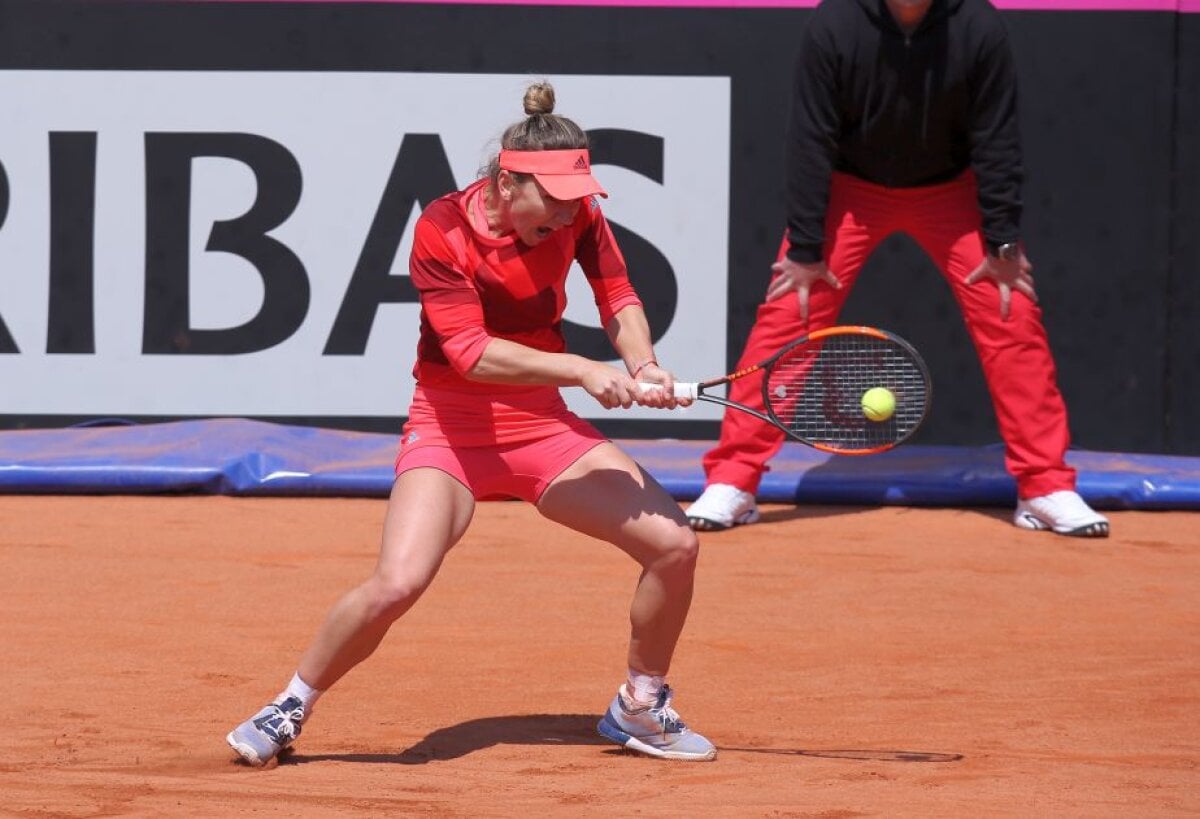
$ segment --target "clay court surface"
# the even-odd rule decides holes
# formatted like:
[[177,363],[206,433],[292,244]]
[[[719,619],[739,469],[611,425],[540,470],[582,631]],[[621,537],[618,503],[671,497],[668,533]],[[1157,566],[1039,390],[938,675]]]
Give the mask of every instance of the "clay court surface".
[[637,567],[615,549],[559,529],[522,503],[485,503],[431,590],[375,654],[321,700],[291,756],[263,771],[233,763],[223,735],[282,687],[327,606],[372,568],[385,501],[365,499],[245,499],[222,496],[0,496],[0,814],[8,816],[227,816],[250,813],[308,816],[442,815],[881,816],[1180,816],[1200,814],[1200,515],[1120,511],[1108,541],[1083,541],[1013,529],[1004,510],[766,506],[765,524],[704,536],[696,599],[672,674],[680,713],[721,748],[713,763],[666,763],[635,756],[600,741],[593,726],[623,675],[627,606]]

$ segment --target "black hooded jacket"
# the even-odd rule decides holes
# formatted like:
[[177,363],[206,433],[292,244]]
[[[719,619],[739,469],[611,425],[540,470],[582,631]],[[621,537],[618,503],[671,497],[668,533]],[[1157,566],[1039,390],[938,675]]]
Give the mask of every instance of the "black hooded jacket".
[[1023,170],[1016,112],[1016,76],[1006,30],[998,12],[985,0],[935,0],[918,28],[906,37],[882,0],[824,0],[812,13],[797,60],[791,118],[788,131],[787,179],[789,258],[801,263],[821,260],[831,171],[837,170],[883,186],[906,188],[946,182],[972,167],[977,178],[984,236],[990,248],[1019,239]]

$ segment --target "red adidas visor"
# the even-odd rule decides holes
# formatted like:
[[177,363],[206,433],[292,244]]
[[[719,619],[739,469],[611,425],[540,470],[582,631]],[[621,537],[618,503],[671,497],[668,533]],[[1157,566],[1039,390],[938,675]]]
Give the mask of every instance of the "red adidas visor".
[[585,149],[525,151],[501,150],[499,158],[500,168],[514,172],[532,174],[550,196],[558,200],[569,201],[593,195],[607,197],[607,193],[591,174],[589,152]]

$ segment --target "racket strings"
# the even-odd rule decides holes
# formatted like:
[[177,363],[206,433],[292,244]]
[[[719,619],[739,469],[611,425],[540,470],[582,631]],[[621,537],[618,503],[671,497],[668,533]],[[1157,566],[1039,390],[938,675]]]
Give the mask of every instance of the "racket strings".
[[[765,397],[769,412],[796,437],[812,444],[836,450],[853,451],[885,448],[905,439],[920,425],[926,411],[928,383],[924,368],[904,346],[888,338],[850,333],[828,337],[792,348],[774,362],[766,376]],[[887,388],[895,397],[895,410],[889,419],[874,422],[865,416],[862,404],[863,393],[875,387]]]

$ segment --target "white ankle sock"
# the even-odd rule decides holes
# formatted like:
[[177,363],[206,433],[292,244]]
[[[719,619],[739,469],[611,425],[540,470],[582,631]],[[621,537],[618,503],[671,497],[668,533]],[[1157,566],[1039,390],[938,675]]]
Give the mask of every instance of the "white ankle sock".
[[303,681],[297,672],[293,676],[284,691],[279,694],[275,701],[277,703],[281,702],[289,697],[296,697],[302,702],[306,713],[311,710],[323,692],[313,688]]
[[659,694],[664,685],[664,676],[644,674],[629,667],[626,688],[627,696],[633,703],[643,705],[652,705],[656,703]]

